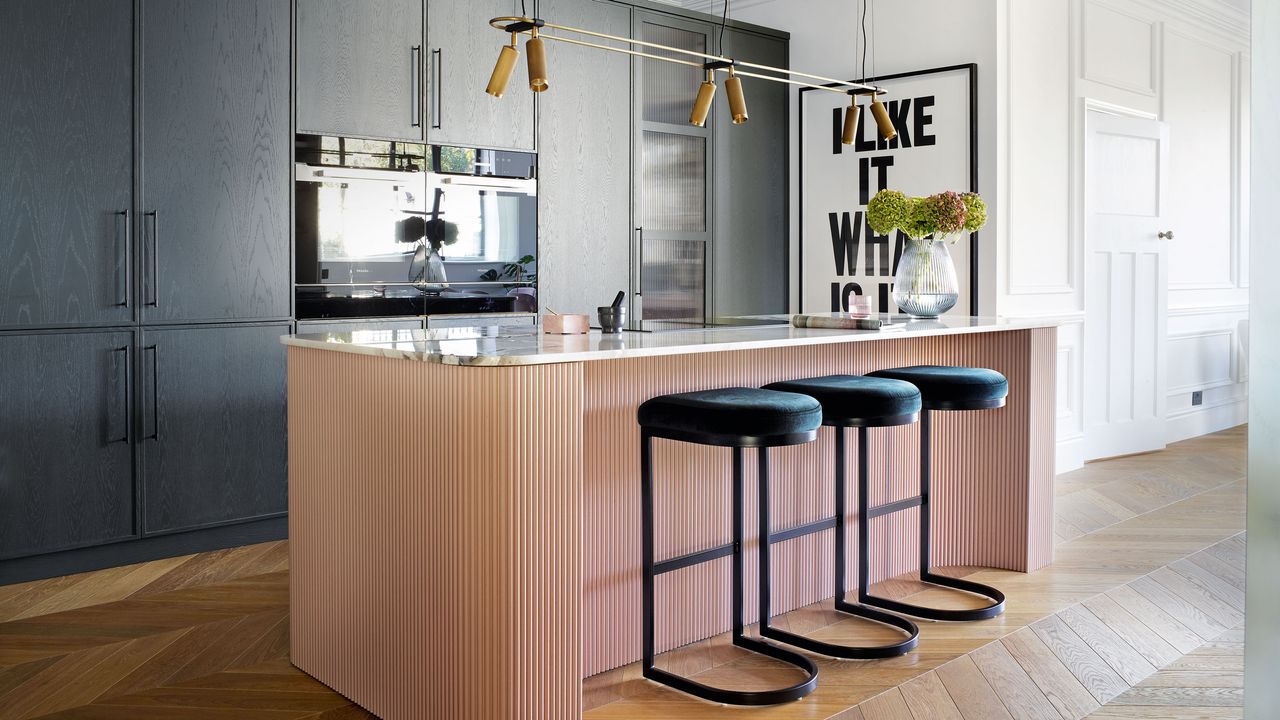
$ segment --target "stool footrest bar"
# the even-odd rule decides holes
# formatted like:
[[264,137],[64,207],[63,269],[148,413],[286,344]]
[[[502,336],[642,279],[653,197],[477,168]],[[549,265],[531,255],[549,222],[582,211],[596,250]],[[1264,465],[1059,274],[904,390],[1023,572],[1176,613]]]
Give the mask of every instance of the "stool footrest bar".
[[914,496],[905,499],[872,507],[868,509],[867,513],[868,519],[872,519],[915,507],[920,507],[926,503],[926,499],[921,496]]
[[[668,559],[654,563],[654,574],[659,575],[732,555],[732,544],[726,544],[713,548]],[[810,523],[771,533],[769,537],[770,544],[775,544],[811,534],[835,528],[837,519],[834,516]]]

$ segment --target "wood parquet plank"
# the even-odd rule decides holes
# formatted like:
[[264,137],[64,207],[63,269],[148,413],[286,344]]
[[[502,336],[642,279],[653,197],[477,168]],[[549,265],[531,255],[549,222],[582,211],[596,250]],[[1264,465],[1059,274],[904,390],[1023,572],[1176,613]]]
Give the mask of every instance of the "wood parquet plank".
[[972,653],[971,657],[976,665],[1009,712],[1017,720],[1061,720],[1061,715],[1024,669],[1014,658],[1003,643],[995,642]]
[[1082,605],[1065,610],[1057,616],[1072,630],[1118,674],[1127,685],[1132,686],[1156,672],[1156,668],[1137,650],[1084,606]]
[[1100,655],[1097,650],[1071,629],[1059,615],[1054,615],[1033,625],[1033,630],[1040,639],[1101,705],[1131,687]]
[[1154,667],[1159,668],[1178,658],[1182,654],[1157,633],[1107,595],[1103,594],[1085,601],[1081,606],[1138,652]]
[[969,655],[963,655],[939,667],[935,671],[965,720],[1012,720],[1012,716]]
[[858,706],[865,720],[916,720],[898,688],[893,688],[862,702]]
[[1060,714],[1066,720],[1082,717],[1101,705],[1086,687],[1038,636],[1031,628],[1024,628],[1004,638],[1001,642]]
[[915,720],[965,720],[963,715],[935,670],[931,671],[901,685],[899,689]]
[[1172,616],[1162,610],[1129,585],[1125,585],[1106,592],[1106,597],[1132,614],[1177,650],[1179,654],[1189,652],[1199,646],[1205,640]]

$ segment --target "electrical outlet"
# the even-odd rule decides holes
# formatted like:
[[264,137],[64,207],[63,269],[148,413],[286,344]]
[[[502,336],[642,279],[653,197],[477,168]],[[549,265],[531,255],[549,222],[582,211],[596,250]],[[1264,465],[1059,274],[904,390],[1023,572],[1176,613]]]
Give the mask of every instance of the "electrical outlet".
[[1193,391],[1191,398],[1191,406],[1198,406],[1203,404],[1203,391]]

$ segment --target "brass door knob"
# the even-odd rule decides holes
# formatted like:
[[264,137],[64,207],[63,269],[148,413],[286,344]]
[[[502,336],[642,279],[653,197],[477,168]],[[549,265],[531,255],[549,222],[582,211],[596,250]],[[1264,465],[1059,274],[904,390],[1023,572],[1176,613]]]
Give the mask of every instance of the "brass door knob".
[[1173,231],[1160,231],[1157,236],[1159,239],[1170,240],[1174,239],[1174,235]]

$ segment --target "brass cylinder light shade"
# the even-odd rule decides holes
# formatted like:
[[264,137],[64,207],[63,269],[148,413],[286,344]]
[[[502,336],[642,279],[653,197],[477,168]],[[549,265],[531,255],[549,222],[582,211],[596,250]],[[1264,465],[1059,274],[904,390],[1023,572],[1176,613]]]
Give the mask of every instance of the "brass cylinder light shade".
[[725,82],[731,119],[733,124],[744,124],[749,118],[740,79],[735,75],[732,67],[730,67],[729,76]]
[[513,32],[511,45],[503,46],[498,59],[485,90],[486,93],[498,98],[502,97],[512,75],[519,56],[519,52],[516,46],[516,36]]
[[690,117],[690,124],[699,127],[704,127],[716,92],[716,85],[714,81],[714,71],[708,70],[706,74],[706,79],[701,83],[693,105]]
[[845,112],[842,136],[842,143],[845,145],[853,145],[855,140],[860,112],[860,107],[857,105],[856,98],[851,96],[849,105]]
[[875,119],[880,133],[883,139],[887,141],[895,138],[897,134],[889,115],[884,105],[879,99],[873,98],[870,108]]
[[549,88],[547,77],[547,67],[544,43],[543,39],[538,36],[537,29],[533,28],[530,39],[526,43],[527,63],[530,89],[535,92],[543,92]]

